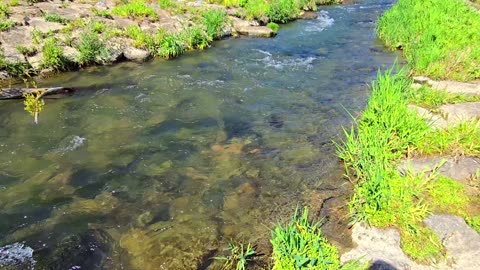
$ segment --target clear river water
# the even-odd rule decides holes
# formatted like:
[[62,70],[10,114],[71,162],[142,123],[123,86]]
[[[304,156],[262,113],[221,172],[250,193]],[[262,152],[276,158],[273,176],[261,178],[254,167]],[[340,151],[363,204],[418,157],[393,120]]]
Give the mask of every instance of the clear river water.
[[239,38],[219,41],[206,51],[188,53],[172,61],[156,60],[141,64],[125,63],[107,67],[102,66],[58,75],[51,79],[39,81],[39,86],[71,86],[79,89],[73,96],[46,100],[46,105],[36,126],[20,101],[1,101],[0,107],[0,248],[0,268],[15,269],[59,269],[215,269],[219,265],[210,258],[221,255],[230,240],[255,244],[260,257],[257,267],[268,267],[270,252],[270,231],[276,223],[287,221],[298,206],[309,205],[313,220],[323,218],[325,235],[343,251],[351,246],[348,230],[347,203],[353,187],[344,179],[341,163],[335,155],[334,141],[342,141],[342,126],[351,127],[353,117],[366,105],[370,84],[379,69],[388,69],[399,55],[385,49],[373,30],[377,18],[394,0],[362,0],[358,4],[320,7],[318,19],[297,21],[281,27],[277,37],[270,39]]

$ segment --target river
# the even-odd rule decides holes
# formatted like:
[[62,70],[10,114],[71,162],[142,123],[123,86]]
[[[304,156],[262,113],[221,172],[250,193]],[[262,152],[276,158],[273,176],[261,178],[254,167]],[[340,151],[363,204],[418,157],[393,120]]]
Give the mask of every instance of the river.
[[73,96],[48,100],[36,126],[19,101],[1,101],[0,109],[0,245],[18,251],[17,262],[24,259],[35,265],[36,269],[215,269],[212,257],[220,255],[230,240],[256,244],[257,252],[265,254],[257,267],[266,266],[270,252],[270,231],[276,223],[287,221],[298,206],[309,205],[314,219],[324,218],[324,230],[328,238],[343,251],[351,246],[348,230],[347,203],[353,187],[344,179],[341,163],[335,155],[335,145],[331,142],[342,140],[342,126],[350,127],[353,117],[365,106],[369,91],[368,86],[380,69],[389,68],[398,57],[397,53],[387,51],[376,38],[374,28],[376,18],[392,4],[392,0],[366,0],[352,5],[320,7],[318,18],[283,25],[274,39],[237,38],[219,41],[206,51],[188,53],[173,61],[156,60],[141,64],[125,63],[107,67],[101,66],[63,74],[39,82],[39,86],[72,86],[80,89]]

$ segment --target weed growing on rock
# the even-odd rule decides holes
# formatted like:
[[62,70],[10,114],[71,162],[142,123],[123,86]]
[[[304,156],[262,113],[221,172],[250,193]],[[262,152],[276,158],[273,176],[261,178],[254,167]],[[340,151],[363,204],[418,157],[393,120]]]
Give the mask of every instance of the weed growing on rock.
[[208,37],[213,40],[218,38],[221,36],[221,32],[225,24],[227,17],[226,12],[220,9],[209,9],[202,14],[203,19],[203,23],[205,26]]
[[274,22],[282,23],[286,23],[296,18],[299,14],[299,10],[295,0],[274,0],[270,2],[270,6],[266,14],[269,19]]
[[193,27],[186,28],[181,34],[181,38],[184,42],[186,45],[187,49],[198,49],[202,50],[208,47],[209,45],[209,40],[205,33],[197,26],[191,26]]
[[158,0],[158,4],[160,8],[165,9],[166,9],[170,8],[175,7],[175,3],[171,0]]
[[167,34],[162,38],[160,42],[160,46],[157,52],[159,56],[168,59],[174,58],[178,56],[184,52],[185,50],[181,41],[178,35],[174,34]]
[[426,0],[421,2],[414,0],[400,0],[378,20],[377,30],[380,38],[384,40],[391,49],[402,48],[404,55],[412,66],[415,72],[437,78],[449,78],[457,80],[468,80],[480,78],[480,30],[480,15],[460,0]]
[[158,16],[155,10],[151,7],[141,0],[134,0],[127,3],[113,8],[112,11],[113,14],[124,17],[130,17],[136,19],[140,19],[147,18],[151,20],[157,20]]
[[95,8],[92,8],[92,11],[94,14],[96,16],[109,19],[112,19],[111,12],[108,10],[99,10]]
[[424,138],[416,144],[416,150],[414,154],[419,155],[443,155],[448,154],[456,156],[459,155],[469,155],[476,156],[480,155],[480,144],[478,143],[480,140],[480,120],[474,120],[472,121],[465,122],[452,126],[450,126],[445,129],[435,129],[425,134]]
[[13,21],[5,19],[0,19],[0,31],[7,31],[14,27],[15,25],[15,23]]
[[427,86],[424,85],[417,89],[409,88],[407,92],[408,98],[409,103],[428,108],[433,109],[441,105],[448,104],[454,104],[458,103],[469,102],[480,101],[480,96],[450,93],[445,91],[434,90]]
[[65,24],[69,21],[67,19],[63,17],[58,14],[54,13],[43,13],[42,16],[47,22],[55,22],[63,24]]
[[277,225],[272,233],[273,256],[274,262],[273,270],[279,270],[302,269],[317,269],[321,270],[326,269],[339,269],[340,263],[337,249],[332,245],[328,243],[327,239],[323,237],[319,227],[319,223],[313,224],[308,221],[308,210],[306,207],[302,212],[296,211],[291,221],[283,227],[281,224]]
[[17,47],[16,45],[16,50],[20,53],[26,56],[32,56],[36,54],[37,53],[37,49],[34,47],[28,47],[20,45],[18,45]]
[[267,24],[267,27],[271,29],[276,35],[277,31],[278,33],[279,25],[273,22],[271,22]]
[[256,252],[249,242],[246,246],[242,243],[237,244],[232,241],[229,244],[229,248],[226,249],[230,254],[226,256],[218,257],[214,257],[215,259],[225,261],[222,269],[228,270],[232,269],[239,270],[243,270],[247,269],[248,263],[254,259]]
[[57,39],[50,37],[45,42],[42,49],[43,58],[42,65],[43,68],[51,68],[55,70],[60,71],[66,69],[68,65],[68,60],[64,57],[62,48],[57,44]]
[[97,34],[90,29],[89,29],[84,32],[80,39],[77,49],[79,50],[80,54],[79,58],[77,60],[80,65],[84,65],[94,63],[100,63],[107,62],[110,57],[110,52],[102,40],[101,41]]

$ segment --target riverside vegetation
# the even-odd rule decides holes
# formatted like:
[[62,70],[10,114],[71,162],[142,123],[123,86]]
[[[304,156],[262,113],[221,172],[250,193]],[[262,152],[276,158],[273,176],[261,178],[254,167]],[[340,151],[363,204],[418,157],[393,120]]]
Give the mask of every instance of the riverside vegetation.
[[[356,129],[345,130],[346,141],[338,146],[339,157],[344,160],[348,177],[355,185],[355,192],[349,204],[353,223],[362,221],[377,227],[395,226],[400,230],[402,250],[418,262],[429,263],[443,256],[445,250],[434,232],[423,224],[423,220],[431,213],[450,213],[462,216],[471,227],[480,232],[478,207],[480,201],[478,196],[467,195],[467,186],[452,179],[438,174],[437,170],[442,164],[430,171],[415,173],[411,171],[399,172],[398,167],[401,161],[408,158],[443,155],[480,157],[480,120],[469,120],[442,128],[432,129],[424,118],[408,107],[411,103],[423,106],[433,111],[440,105],[474,101],[480,100],[478,95],[453,94],[432,89],[427,86],[413,89],[411,74],[420,74],[442,79],[469,80],[480,78],[480,34],[480,14],[461,0],[429,0],[425,1],[399,0],[393,7],[382,15],[377,24],[378,35],[392,49],[401,49],[409,64],[403,69],[396,68],[378,74],[377,80],[372,85],[372,93],[366,108],[356,122]],[[473,175],[471,182],[478,183],[480,177]]]
[[[254,24],[267,25],[275,34],[278,30],[278,23],[285,23],[295,19],[305,10],[316,10],[316,4],[330,4],[340,2],[339,0],[240,0],[223,0],[200,4],[193,2],[180,3],[170,0],[149,1],[139,0],[117,1],[114,5],[99,4],[94,2],[65,2],[61,3],[12,1],[0,4],[0,33],[4,40],[8,40],[10,31],[23,31],[24,40],[20,42],[4,45],[0,51],[0,71],[3,79],[10,77],[15,78],[68,70],[95,64],[106,64],[121,61],[124,55],[128,60],[144,60],[149,57],[174,58],[189,50],[205,49],[215,40],[234,33],[235,24],[233,18],[250,21],[257,20]],[[26,16],[30,20],[34,19],[36,23],[25,23]],[[29,35],[31,31],[31,42]]]

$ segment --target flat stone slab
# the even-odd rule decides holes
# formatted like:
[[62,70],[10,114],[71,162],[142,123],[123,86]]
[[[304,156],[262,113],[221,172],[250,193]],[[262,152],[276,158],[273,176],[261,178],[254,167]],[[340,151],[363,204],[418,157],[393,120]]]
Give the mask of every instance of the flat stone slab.
[[427,109],[414,105],[408,105],[409,109],[417,112],[418,116],[419,115],[426,120],[429,125],[433,128],[443,128],[447,127],[447,121],[440,116],[432,113]]
[[234,29],[241,35],[257,37],[267,37],[265,38],[271,37],[275,34],[273,32],[270,28],[263,26],[245,26]]
[[480,161],[478,158],[470,157],[463,157],[458,159],[454,159],[450,157],[430,157],[428,158],[412,159],[401,162],[397,168],[402,175],[406,174],[407,170],[410,170],[416,174],[423,173],[430,174],[436,166],[441,166],[436,170],[439,174],[456,180],[460,182],[467,183],[470,178],[480,172]]
[[439,109],[441,113],[447,121],[449,125],[458,123],[462,121],[475,120],[480,119],[480,102],[468,102],[466,103],[452,104],[444,105],[440,106]]
[[451,81],[431,81],[431,80],[428,82],[431,87],[432,88],[436,90],[442,90],[451,93],[459,94],[476,95],[480,95],[480,83],[470,83]]
[[417,76],[413,78],[414,83],[421,84],[425,84],[429,85],[432,89],[441,91],[445,91],[451,93],[459,94],[474,95],[480,95],[480,82],[462,82],[443,80],[445,81],[436,81],[424,76]]
[[405,270],[410,269],[422,270],[425,269],[435,269],[435,268],[418,264],[413,261],[404,253],[400,247],[400,235],[398,231],[392,228],[382,229],[367,226],[359,223],[353,226],[352,233],[352,240],[358,246],[341,256],[341,262],[343,263],[360,258],[361,261],[370,261],[377,267],[372,269]]
[[53,32],[57,32],[65,27],[65,26],[59,23],[55,22],[48,22],[46,21],[42,18],[33,18],[28,21],[29,26],[34,27],[34,28],[43,33]]
[[426,225],[432,229],[442,242],[447,251],[447,264],[452,268],[441,268],[444,269],[476,270],[480,269],[480,236],[477,232],[467,225],[463,218],[451,215],[432,215],[424,221]]

